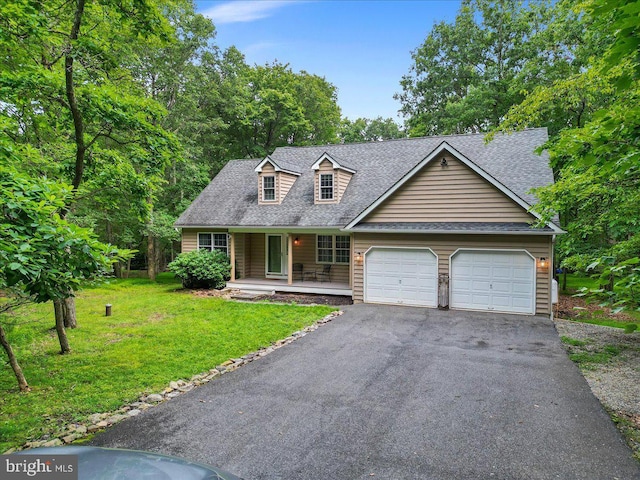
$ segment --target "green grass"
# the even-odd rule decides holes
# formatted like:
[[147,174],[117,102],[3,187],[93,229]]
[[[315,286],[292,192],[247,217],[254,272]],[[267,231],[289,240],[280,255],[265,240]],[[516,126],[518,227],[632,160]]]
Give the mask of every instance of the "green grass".
[[[567,289],[561,292],[566,293],[572,294],[581,288],[586,287],[590,289],[597,289],[599,286],[597,280],[590,277],[575,273],[571,274],[567,273]],[[564,275],[560,274],[558,280],[559,286],[562,287],[563,276]]]
[[[227,360],[264,347],[317,320],[336,308],[322,306],[304,307],[289,305],[238,303],[212,297],[198,297],[180,289],[180,285],[168,275],[161,275],[155,285],[145,279],[115,280],[106,285],[84,289],[77,298],[77,313],[79,328],[68,331],[72,354],[59,355],[59,344],[54,330],[53,309],[51,304],[29,306],[20,310],[15,317],[1,319],[32,391],[26,394],[18,393],[17,382],[2,350],[0,374],[0,453],[46,433],[54,433],[66,423],[81,420],[93,413],[111,411],[137,399],[141,393],[158,392],[171,381],[203,372]],[[112,317],[104,317],[106,303],[112,304]]]
[[584,346],[590,343],[590,341],[588,340],[580,340],[565,336],[561,336],[561,341],[566,344],[568,345],[575,346]]

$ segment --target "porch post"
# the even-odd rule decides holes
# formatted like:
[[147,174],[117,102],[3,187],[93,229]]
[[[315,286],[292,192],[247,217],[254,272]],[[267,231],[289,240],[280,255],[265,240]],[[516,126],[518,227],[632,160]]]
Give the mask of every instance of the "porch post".
[[230,277],[230,282],[235,282],[236,277],[235,258],[235,233],[231,232],[233,233],[230,233],[230,264],[231,268]]
[[293,281],[292,277],[293,259],[293,235],[287,235],[287,239],[288,247],[287,245],[288,252],[287,259],[288,263],[287,272],[287,279],[288,285],[292,285]]

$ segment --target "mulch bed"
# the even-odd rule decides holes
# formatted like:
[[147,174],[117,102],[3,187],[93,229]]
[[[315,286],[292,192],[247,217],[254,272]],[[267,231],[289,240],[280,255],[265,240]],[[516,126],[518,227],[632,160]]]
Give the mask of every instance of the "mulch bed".
[[252,301],[268,301],[282,303],[294,303],[304,305],[309,305],[313,304],[320,305],[330,305],[334,306],[345,305],[349,305],[353,303],[352,298],[348,296],[325,295],[315,294],[301,294],[277,293],[272,295],[260,295],[253,298]]
[[280,303],[295,303],[301,305],[329,305],[333,306],[348,305],[353,303],[351,296],[322,295],[320,294],[300,294],[279,292],[274,294],[254,295],[243,295],[240,290],[230,288],[226,288],[222,290],[208,289],[201,289],[191,290],[191,294],[198,297],[215,297],[227,299],[238,299],[244,301],[251,301],[255,302],[262,301],[266,301]]
[[633,322],[634,318],[627,314],[622,312],[615,314],[612,313],[610,308],[606,307],[602,307],[595,303],[587,303],[584,298],[560,294],[558,304],[554,306],[554,316],[558,318],[571,319],[575,319],[586,315],[590,317],[598,317],[609,318],[623,322],[628,321]]

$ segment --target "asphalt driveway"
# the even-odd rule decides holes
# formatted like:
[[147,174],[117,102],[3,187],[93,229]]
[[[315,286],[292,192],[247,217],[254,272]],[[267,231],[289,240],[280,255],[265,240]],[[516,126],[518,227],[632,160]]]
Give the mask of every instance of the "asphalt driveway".
[[494,479],[640,479],[640,467],[577,369],[567,357],[549,318],[365,305],[345,307],[345,314],[301,339],[216,380],[113,427],[93,439],[93,445],[139,449],[175,455],[220,467],[249,480],[258,479]]

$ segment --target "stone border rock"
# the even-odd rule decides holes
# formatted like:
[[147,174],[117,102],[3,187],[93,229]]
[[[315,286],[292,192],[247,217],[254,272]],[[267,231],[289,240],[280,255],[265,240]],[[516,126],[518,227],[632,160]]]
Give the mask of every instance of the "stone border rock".
[[86,422],[69,424],[61,432],[51,435],[46,435],[35,441],[29,441],[20,447],[8,450],[3,454],[8,454],[22,450],[40,447],[52,447],[70,444],[79,439],[100,431],[125,419],[139,415],[143,411],[190,391],[199,386],[207,383],[222,375],[233,371],[303,337],[339,316],[343,314],[343,311],[334,311],[313,324],[295,332],[288,337],[277,341],[266,347],[238,358],[230,359],[204,373],[196,374],[189,381],[182,380],[172,381],[161,392],[142,395],[138,401],[126,405],[115,411],[102,413],[95,413],[89,416]]

